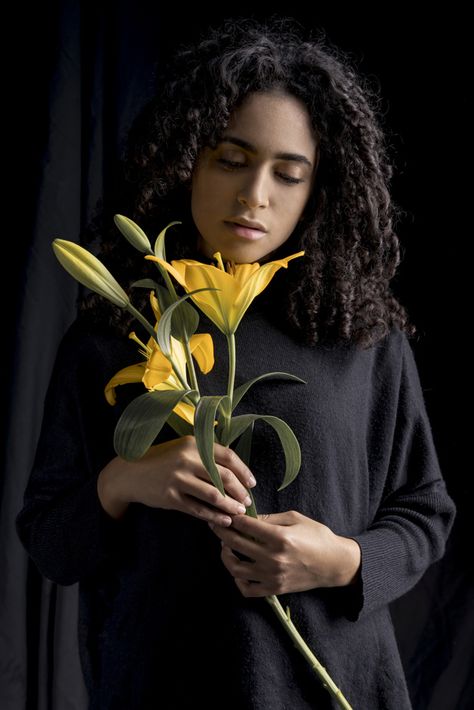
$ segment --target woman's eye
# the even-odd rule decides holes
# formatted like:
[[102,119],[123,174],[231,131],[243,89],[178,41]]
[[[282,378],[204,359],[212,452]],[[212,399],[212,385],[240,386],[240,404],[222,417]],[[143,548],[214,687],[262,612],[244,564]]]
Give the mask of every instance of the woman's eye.
[[[232,161],[221,158],[217,161],[231,168],[236,168],[245,167],[244,163]],[[281,173],[276,173],[281,179],[288,183],[293,184],[298,184],[303,182],[304,180],[293,177],[285,175]]]
[[228,166],[233,167],[238,167],[244,165],[243,163],[232,161],[221,158],[217,161]]

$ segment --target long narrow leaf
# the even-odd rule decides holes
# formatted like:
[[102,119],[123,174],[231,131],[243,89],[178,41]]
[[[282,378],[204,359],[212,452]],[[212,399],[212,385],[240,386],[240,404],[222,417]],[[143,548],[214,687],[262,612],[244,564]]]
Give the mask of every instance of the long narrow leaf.
[[179,436],[185,436],[191,434],[193,434],[194,430],[192,425],[174,412],[173,410],[168,418],[167,423],[177,432]]
[[133,287],[152,289],[156,290],[159,286],[155,280],[149,278],[145,278],[134,282],[130,285]]
[[232,406],[232,412],[250,387],[257,382],[266,379],[270,379],[291,380],[306,384],[306,381],[290,373],[282,372],[272,372],[263,374],[244,383],[234,390]]
[[173,409],[187,394],[196,392],[196,390],[161,390],[146,393],[132,400],[125,409],[117,423],[114,434],[114,446],[116,453],[124,459],[132,461],[138,459],[145,454],[166,422]]
[[194,419],[194,430],[197,446],[202,462],[209,474],[213,483],[225,497],[225,493],[222,481],[215,462],[214,453],[214,425],[217,409],[222,400],[228,399],[228,395],[209,396],[205,395],[200,397],[196,407]]
[[173,313],[176,308],[180,307],[183,301],[199,291],[210,290],[220,290],[216,288],[206,287],[188,293],[179,298],[177,301],[168,306],[162,314],[158,325],[157,334],[157,342],[164,355],[169,358],[171,354],[170,349],[170,342],[171,324]]
[[160,258],[166,261],[165,242],[165,238],[167,229],[172,226],[176,224],[182,224],[182,221],[173,221],[167,225],[159,234],[155,242],[154,247],[155,256]]
[[[251,422],[240,437],[235,448],[235,450],[241,460],[245,462],[249,466],[251,455],[251,445],[254,426],[254,422]],[[249,494],[252,502],[250,506],[247,507],[247,514],[257,519],[257,512],[254,498],[251,489],[249,489]]]
[[286,466],[284,479],[277,491],[281,491],[295,479],[301,467],[301,452],[298,440],[289,425],[280,418],[270,415],[264,415],[246,414],[233,417],[232,416],[229,435],[229,444],[243,432],[250,423],[258,419],[262,419],[273,427],[279,436],[285,456]]

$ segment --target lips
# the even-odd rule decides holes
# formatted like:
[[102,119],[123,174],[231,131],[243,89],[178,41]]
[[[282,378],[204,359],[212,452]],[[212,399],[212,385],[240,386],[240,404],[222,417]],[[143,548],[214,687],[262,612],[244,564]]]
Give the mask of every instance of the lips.
[[252,220],[248,220],[243,218],[236,218],[227,221],[229,222],[249,229],[254,229],[263,232],[267,232],[266,226],[260,222]]
[[235,234],[246,239],[250,240],[254,240],[262,238],[266,233],[262,230],[241,225],[243,224],[227,221],[223,223]]

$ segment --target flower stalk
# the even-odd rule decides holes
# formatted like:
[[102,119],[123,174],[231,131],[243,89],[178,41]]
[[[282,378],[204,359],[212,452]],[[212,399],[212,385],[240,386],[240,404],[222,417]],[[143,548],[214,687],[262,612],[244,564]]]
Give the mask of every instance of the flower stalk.
[[352,706],[348,702],[341,691],[321,664],[306,643],[291,620],[289,607],[287,605],[285,612],[277,596],[271,595],[264,598],[270,605],[299,652],[303,655],[310,665],[312,669],[321,681],[323,685],[335,699],[339,706],[345,710],[352,710]]

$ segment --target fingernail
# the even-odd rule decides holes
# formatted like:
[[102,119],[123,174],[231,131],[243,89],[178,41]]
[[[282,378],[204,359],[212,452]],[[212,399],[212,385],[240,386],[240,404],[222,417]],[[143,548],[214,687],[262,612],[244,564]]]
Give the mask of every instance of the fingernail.
[[250,497],[251,496],[247,496],[244,501],[247,506],[250,506],[252,502],[252,501]]
[[245,506],[242,505],[238,505],[237,508],[238,512],[241,513],[245,513],[246,511],[246,510]]
[[252,475],[251,475],[248,480],[249,481],[249,485],[252,486],[256,485],[256,480],[254,476]]

